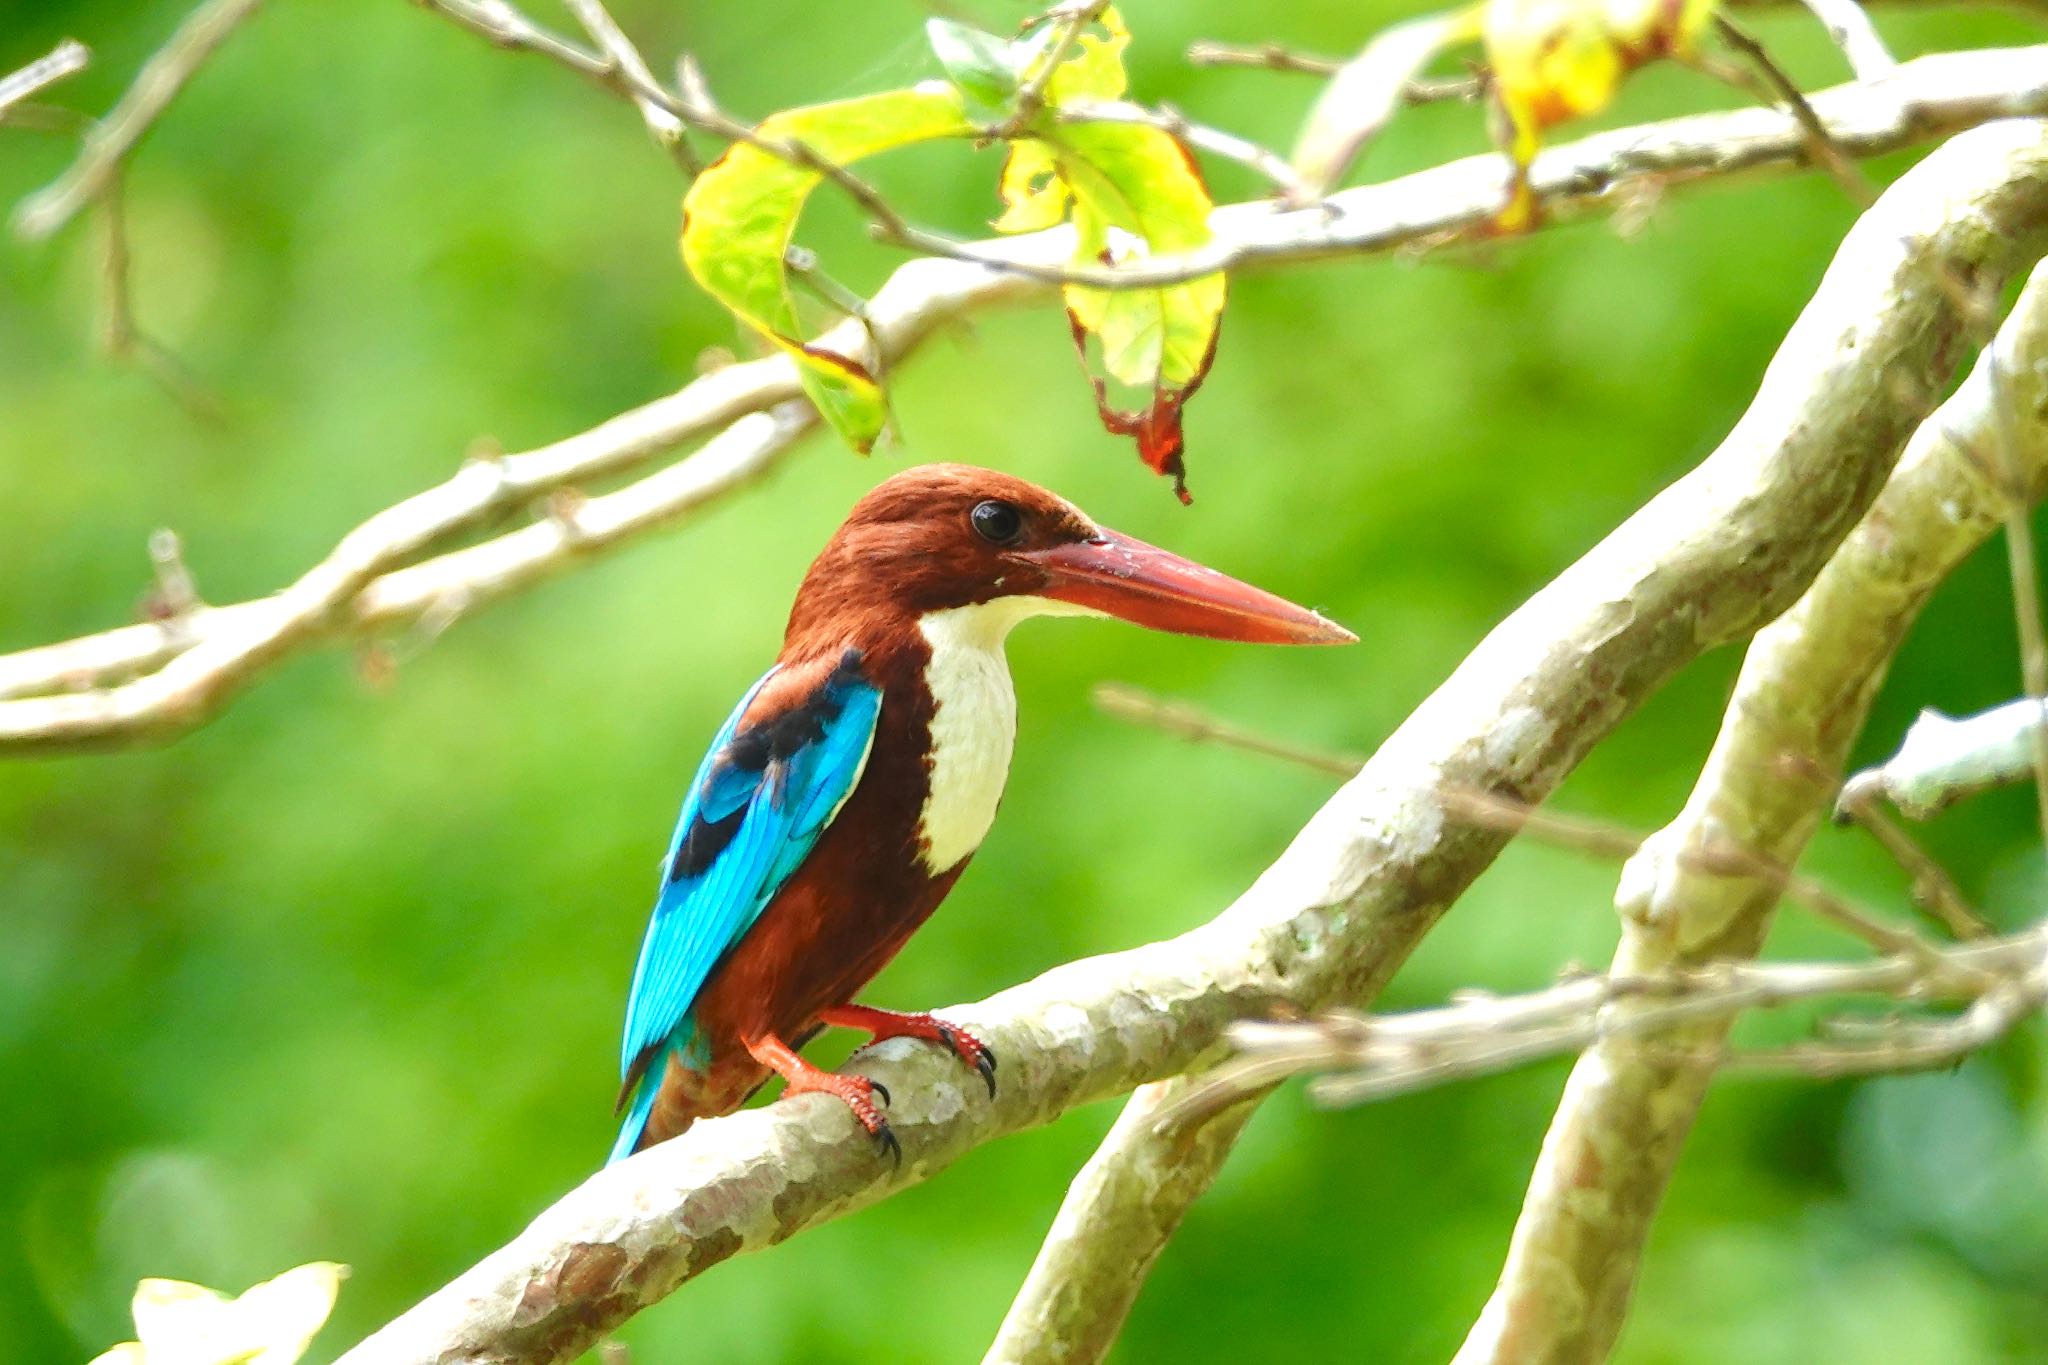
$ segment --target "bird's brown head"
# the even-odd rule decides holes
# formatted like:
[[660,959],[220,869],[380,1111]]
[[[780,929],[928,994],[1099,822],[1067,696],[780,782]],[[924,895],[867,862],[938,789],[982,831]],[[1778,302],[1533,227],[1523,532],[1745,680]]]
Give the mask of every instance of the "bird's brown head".
[[912,467],[884,481],[858,502],[808,572],[791,616],[791,640],[853,620],[908,624],[940,611],[988,605],[1003,629],[1026,616],[1037,614],[1105,614],[1148,628],[1216,639],[1275,644],[1338,644],[1357,638],[1316,613],[1191,561],[1103,527],[1068,501],[1037,485],[1001,472],[956,463]]

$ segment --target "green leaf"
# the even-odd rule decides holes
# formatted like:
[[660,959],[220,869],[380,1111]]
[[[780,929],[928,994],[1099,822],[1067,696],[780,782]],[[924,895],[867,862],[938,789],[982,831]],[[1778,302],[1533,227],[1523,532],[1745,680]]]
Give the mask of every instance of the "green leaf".
[[992,123],[1005,117],[1022,81],[1022,69],[1030,56],[999,37],[976,28],[945,19],[928,19],[926,29],[928,40],[944,71],[977,113],[986,115]]
[[[803,387],[830,425],[858,451],[867,452],[887,424],[887,403],[873,375],[857,361],[804,340],[789,290],[785,257],[803,206],[823,176],[749,144],[738,144],[698,177],[685,197],[681,247],[684,263],[697,282],[757,333],[796,360]],[[969,136],[975,132],[958,90],[934,84],[790,110],[762,122],[756,133],[765,143],[798,143],[828,161],[843,167],[880,152],[935,138]]]
[[[1162,130],[1145,126],[1101,123],[1065,125],[1053,155],[1074,198],[1074,218],[1079,238],[1076,259],[1101,260],[1183,253],[1208,243],[1210,198],[1178,142]],[[1179,387],[1195,382],[1203,373],[1225,299],[1225,277],[1216,273],[1183,283],[1153,288],[1110,291],[1073,285],[1065,292],[1070,312],[1102,343],[1104,368],[1122,384]]]
[[[1048,106],[1012,146],[1000,187],[1006,210],[995,226],[1004,231],[1039,230],[1070,216],[1076,232],[1075,263],[1087,265],[1185,253],[1209,242],[1212,201],[1186,149],[1171,134],[1151,126],[1105,122],[1061,122],[1061,103],[1119,98],[1126,86],[1121,58],[1129,36],[1113,7],[1101,16],[1102,36],[1085,32],[1047,84]],[[1093,384],[1102,422],[1112,433],[1136,437],[1141,457],[1156,471],[1175,477],[1177,493],[1185,500],[1180,409],[1202,381],[1213,356],[1227,290],[1221,273],[1162,287],[1110,290],[1068,285],[1063,291],[1074,335]],[[1151,402],[1139,412],[1121,411],[1109,401],[1108,381],[1151,390]],[[1099,362],[1090,360],[1091,337],[1099,350]]]

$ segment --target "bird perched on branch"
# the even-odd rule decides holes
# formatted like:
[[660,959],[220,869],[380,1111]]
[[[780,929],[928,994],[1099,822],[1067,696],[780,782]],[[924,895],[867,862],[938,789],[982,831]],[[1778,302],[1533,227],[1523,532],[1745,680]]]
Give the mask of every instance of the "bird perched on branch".
[[995,1094],[996,1056],[963,1028],[928,1014],[898,1014],[853,1001],[948,893],[991,825],[1011,761],[1016,706],[1002,645],[1016,623],[1035,615],[1108,615],[1154,629],[1226,640],[1283,644],[1345,644],[1356,637],[1321,616],[1175,555],[1103,528],[1062,498],[1020,479],[976,467],[932,464],[892,476],[859,502],[813,564],[796,596],[779,659],[726,720],[694,779],[666,857],[627,1007],[619,1105],[626,1113],[612,1161],[683,1131],[697,1118],[735,1110],[773,1071],[791,1093],[822,1092],[839,1097],[884,1152],[901,1153],[876,1100],[888,1093],[862,1076],[822,1072],[796,1050],[825,1025],[931,1040],[977,1070]]

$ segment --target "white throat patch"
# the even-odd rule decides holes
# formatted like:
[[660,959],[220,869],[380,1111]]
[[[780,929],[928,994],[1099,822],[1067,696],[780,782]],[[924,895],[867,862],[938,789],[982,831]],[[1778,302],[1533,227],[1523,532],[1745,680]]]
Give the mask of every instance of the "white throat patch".
[[1035,615],[1099,615],[1087,609],[1039,597],[1013,596],[981,604],[926,613],[918,624],[932,651],[924,676],[936,706],[932,720],[930,789],[919,817],[924,866],[934,875],[950,870],[976,850],[993,822],[1012,758],[1016,715],[1015,697],[1002,643],[1016,623]]

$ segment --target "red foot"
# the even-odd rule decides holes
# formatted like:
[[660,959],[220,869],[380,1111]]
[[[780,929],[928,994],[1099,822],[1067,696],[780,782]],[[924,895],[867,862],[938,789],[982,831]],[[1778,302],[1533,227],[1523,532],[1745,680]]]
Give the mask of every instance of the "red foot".
[[996,1092],[995,1072],[998,1066],[995,1054],[980,1040],[958,1026],[927,1013],[902,1013],[850,1003],[819,1011],[819,1020],[830,1025],[860,1029],[871,1034],[875,1041],[898,1037],[909,1037],[939,1043],[975,1069],[982,1077],[992,1099]]
[[901,1145],[873,1100],[878,1094],[885,1105],[891,1099],[885,1087],[864,1077],[825,1072],[801,1058],[779,1038],[771,1034],[744,1043],[749,1053],[759,1062],[785,1079],[785,1095],[824,1093],[840,1098],[874,1141],[878,1151],[890,1155],[899,1167],[901,1163]]

